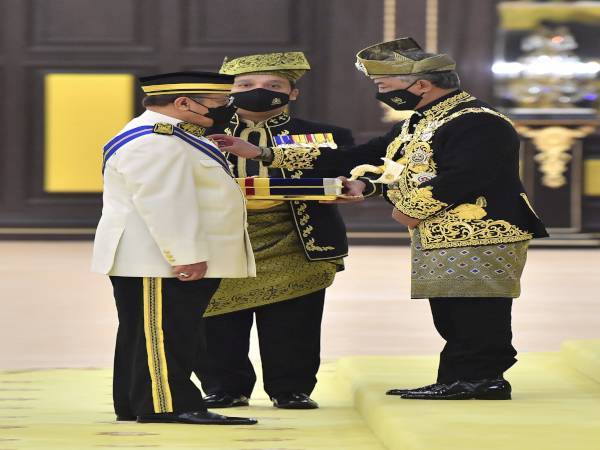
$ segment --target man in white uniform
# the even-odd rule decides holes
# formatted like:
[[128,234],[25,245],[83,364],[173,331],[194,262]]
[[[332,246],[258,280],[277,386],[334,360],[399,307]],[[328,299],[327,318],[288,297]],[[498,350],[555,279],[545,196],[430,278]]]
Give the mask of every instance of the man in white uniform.
[[143,103],[147,110],[127,124],[105,147],[103,164],[104,182],[103,211],[94,242],[93,271],[109,275],[113,286],[119,320],[114,367],[113,397],[117,420],[136,420],[140,422],[175,422],[201,424],[254,424],[254,419],[227,417],[205,411],[201,393],[190,380],[201,337],[202,315],[222,278],[255,277],[254,259],[246,228],[245,199],[230,171],[224,156],[212,142],[202,136],[204,128],[223,122],[228,123],[235,110],[231,105],[229,94],[233,81],[232,76],[200,72],[166,74],[140,78],[145,97]]

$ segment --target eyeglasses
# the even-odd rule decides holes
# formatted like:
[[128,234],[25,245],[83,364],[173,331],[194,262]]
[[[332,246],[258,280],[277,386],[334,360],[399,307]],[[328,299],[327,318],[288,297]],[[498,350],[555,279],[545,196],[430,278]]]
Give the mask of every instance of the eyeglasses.
[[191,99],[205,106],[201,101],[202,100],[209,100],[216,104],[217,107],[227,107],[232,105],[234,100],[235,99],[231,96],[217,98],[201,96],[195,96]]

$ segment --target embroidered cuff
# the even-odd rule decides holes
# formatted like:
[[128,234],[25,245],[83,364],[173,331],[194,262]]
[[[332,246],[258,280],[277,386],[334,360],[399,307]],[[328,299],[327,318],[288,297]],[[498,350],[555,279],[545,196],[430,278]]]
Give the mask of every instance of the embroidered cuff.
[[273,168],[282,168],[287,170],[302,169],[314,169],[314,161],[320,156],[321,152],[318,148],[288,147],[285,148],[277,147],[272,148],[273,154],[273,159],[269,166]]
[[419,188],[412,190],[404,197],[399,190],[388,190],[386,195],[396,208],[404,214],[410,217],[418,219],[425,219],[449,205],[436,199],[432,196],[432,187],[428,186],[423,188]]

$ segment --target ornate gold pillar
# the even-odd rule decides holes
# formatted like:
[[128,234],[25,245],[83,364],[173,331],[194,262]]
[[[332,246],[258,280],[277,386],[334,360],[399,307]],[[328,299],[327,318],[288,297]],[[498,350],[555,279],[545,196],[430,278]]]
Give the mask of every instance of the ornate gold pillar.
[[[439,0],[426,0],[425,17],[425,50],[433,53],[437,52],[438,44],[438,4]],[[396,33],[396,18],[397,0],[383,0],[383,41],[387,41],[392,40],[398,37]],[[411,113],[408,111],[397,111],[382,103],[381,104],[384,114],[382,118],[382,122],[395,123],[405,120]]]

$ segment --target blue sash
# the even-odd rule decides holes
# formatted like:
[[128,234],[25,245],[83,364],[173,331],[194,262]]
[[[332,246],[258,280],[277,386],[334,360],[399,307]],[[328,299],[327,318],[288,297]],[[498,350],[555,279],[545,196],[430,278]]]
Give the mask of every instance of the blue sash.
[[174,128],[174,135],[203,153],[220,164],[227,173],[232,176],[229,166],[229,164],[224,154],[215,146],[205,142],[193,135],[184,131],[179,128]]
[[[139,137],[154,133],[154,125],[147,125],[134,128],[126,131],[118,135],[105,145],[103,151],[103,159],[102,172],[103,174],[108,161],[122,146]],[[217,148],[178,128],[174,127],[172,135],[177,137],[220,164],[227,173],[232,176],[228,163],[223,153]]]
[[153,133],[153,126],[141,126],[126,131],[118,135],[106,144],[103,149],[103,158],[102,173],[104,173],[106,164],[110,158],[114,155],[117,150],[127,143],[138,137]]

